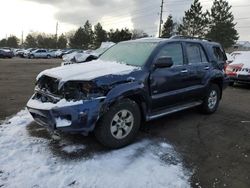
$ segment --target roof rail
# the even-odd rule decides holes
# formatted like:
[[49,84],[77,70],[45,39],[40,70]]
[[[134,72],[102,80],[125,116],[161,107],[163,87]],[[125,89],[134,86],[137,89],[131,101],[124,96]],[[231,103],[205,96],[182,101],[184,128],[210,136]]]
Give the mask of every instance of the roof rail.
[[203,40],[211,42],[213,41],[210,39],[198,37],[186,36],[180,35],[176,35],[174,36],[173,36],[169,39],[188,39],[199,40]]

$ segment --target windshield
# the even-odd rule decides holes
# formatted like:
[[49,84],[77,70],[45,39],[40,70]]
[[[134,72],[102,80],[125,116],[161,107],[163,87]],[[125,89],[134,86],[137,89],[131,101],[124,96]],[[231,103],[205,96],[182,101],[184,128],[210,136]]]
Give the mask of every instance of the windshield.
[[98,59],[105,61],[113,61],[130,65],[134,66],[138,66],[142,67],[156,46],[158,44],[154,42],[126,42],[124,43],[119,43],[108,50]]

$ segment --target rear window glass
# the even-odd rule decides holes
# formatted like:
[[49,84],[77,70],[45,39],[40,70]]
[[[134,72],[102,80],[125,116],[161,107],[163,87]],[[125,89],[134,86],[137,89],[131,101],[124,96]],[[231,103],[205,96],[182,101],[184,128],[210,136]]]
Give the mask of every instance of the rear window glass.
[[220,47],[213,47],[213,49],[214,55],[218,62],[219,61],[225,61],[226,59],[226,57],[224,53],[221,49]]
[[202,47],[201,46],[201,45],[193,43],[187,43],[187,52],[188,60],[189,64],[194,64],[203,62],[207,62],[207,59],[204,51]]

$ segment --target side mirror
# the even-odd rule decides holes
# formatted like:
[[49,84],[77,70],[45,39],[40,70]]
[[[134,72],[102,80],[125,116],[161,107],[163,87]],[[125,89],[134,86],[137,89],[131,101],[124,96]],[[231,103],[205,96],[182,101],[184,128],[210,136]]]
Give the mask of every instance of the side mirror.
[[157,68],[168,68],[172,66],[173,66],[173,62],[171,57],[161,57],[157,59],[154,65],[156,69]]

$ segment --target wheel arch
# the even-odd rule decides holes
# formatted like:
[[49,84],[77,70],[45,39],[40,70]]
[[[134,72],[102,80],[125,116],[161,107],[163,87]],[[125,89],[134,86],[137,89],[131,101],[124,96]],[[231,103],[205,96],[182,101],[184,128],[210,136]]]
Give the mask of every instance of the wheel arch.
[[212,78],[210,81],[210,84],[214,84],[218,85],[218,86],[220,89],[220,100],[222,98],[223,84],[223,78],[219,77],[214,77],[216,78]]

